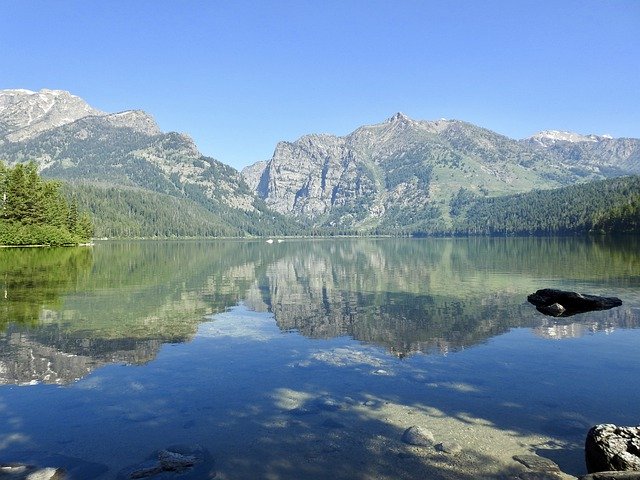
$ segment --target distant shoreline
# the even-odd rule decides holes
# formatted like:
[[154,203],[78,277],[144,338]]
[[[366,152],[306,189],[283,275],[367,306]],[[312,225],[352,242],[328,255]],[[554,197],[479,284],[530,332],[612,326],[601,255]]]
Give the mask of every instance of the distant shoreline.
[[91,247],[95,245],[94,241],[87,243],[72,244],[62,245],[41,244],[33,245],[0,245],[0,248],[47,248],[70,247]]

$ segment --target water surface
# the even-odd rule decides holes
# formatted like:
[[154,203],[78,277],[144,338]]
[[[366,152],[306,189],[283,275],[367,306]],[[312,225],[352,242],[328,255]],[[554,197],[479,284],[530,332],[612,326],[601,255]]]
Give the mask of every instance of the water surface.
[[[207,469],[218,478],[409,478],[427,474],[434,478],[463,478],[470,464],[482,466],[496,479],[510,474],[517,465],[508,465],[491,446],[492,439],[517,453],[535,452],[556,460],[565,472],[577,475],[584,471],[582,445],[587,428],[595,423],[637,424],[639,390],[640,258],[637,239],[529,239],[392,239],[252,241],[100,243],[91,249],[0,250],[0,460],[65,465],[74,478],[115,478],[123,468],[140,463],[155,451],[175,444],[200,445],[212,455]],[[621,297],[623,307],[561,319],[547,318],[526,302],[526,295],[544,286]],[[399,440],[405,427],[427,422],[439,441],[456,441],[466,448],[457,459],[407,446]]]

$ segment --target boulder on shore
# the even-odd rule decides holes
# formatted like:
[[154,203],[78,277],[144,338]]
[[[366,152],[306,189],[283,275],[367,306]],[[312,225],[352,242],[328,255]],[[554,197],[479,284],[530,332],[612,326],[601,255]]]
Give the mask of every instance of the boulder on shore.
[[618,298],[614,297],[604,297],[554,289],[541,289],[532,294],[527,297],[528,301],[537,307],[537,310],[544,314],[556,317],[565,317],[581,313],[597,310],[604,310],[613,308],[622,305],[622,301]]
[[588,473],[611,471],[635,471],[640,473],[640,427],[621,427],[611,424],[602,424],[592,427],[588,432],[585,444],[585,458]]

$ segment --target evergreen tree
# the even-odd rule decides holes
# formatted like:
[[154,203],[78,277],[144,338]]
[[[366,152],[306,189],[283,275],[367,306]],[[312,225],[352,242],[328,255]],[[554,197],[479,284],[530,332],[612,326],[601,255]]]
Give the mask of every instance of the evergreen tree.
[[93,227],[90,217],[85,213],[79,214],[76,202],[69,206],[60,191],[61,183],[53,181],[45,181],[38,175],[37,167],[33,162],[26,165],[19,164],[10,169],[0,162],[0,245],[53,245],[76,244],[87,241],[91,238]]

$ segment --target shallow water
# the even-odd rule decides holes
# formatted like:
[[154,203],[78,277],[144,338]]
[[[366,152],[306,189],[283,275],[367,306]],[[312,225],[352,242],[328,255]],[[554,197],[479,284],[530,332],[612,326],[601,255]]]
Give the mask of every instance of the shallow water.
[[[210,455],[200,471],[221,478],[394,478],[477,478],[469,468],[481,465],[495,479],[510,474],[515,465],[504,464],[505,452],[534,452],[557,461],[565,473],[584,473],[582,446],[587,429],[595,423],[637,424],[640,368],[640,258],[637,240],[531,239],[419,239],[287,240],[281,243],[226,241],[101,243],[90,249],[0,250],[0,462],[19,461],[65,466],[74,478],[116,478],[121,471],[172,445],[202,446]],[[547,318],[526,302],[526,295],[546,286],[621,297],[623,307],[560,319]],[[462,443],[464,453],[455,459],[401,443],[403,429],[426,422],[438,440]]]

